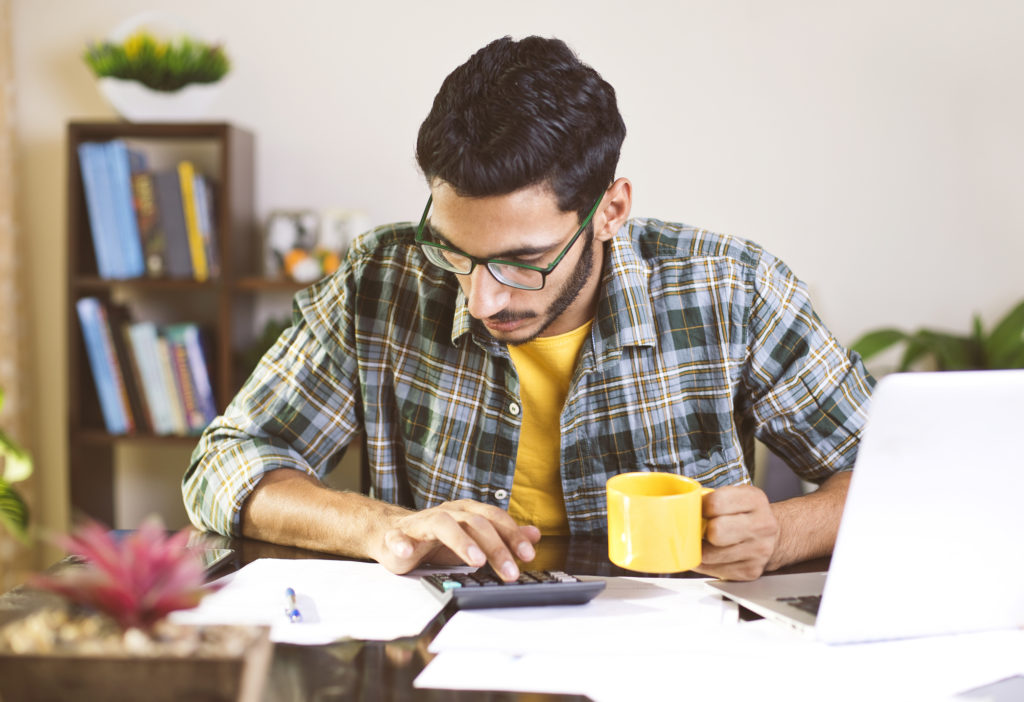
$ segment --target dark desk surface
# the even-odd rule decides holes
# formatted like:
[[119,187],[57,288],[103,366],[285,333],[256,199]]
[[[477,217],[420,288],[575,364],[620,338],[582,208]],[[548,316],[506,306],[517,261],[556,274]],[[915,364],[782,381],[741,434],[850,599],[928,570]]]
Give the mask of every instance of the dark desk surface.
[[[386,642],[343,641],[323,646],[276,645],[264,695],[265,702],[405,701],[494,701],[587,700],[580,696],[550,695],[531,693],[479,692],[415,689],[412,682],[433,656],[426,649],[452,612],[446,609],[418,636]],[[620,576],[641,574],[619,568],[608,561],[606,537],[545,537],[538,545],[536,559],[523,567],[539,569],[556,569],[579,575]],[[246,539],[233,539],[222,544],[234,549],[234,554],[213,575],[218,575],[235,570],[259,558],[335,558],[326,554]],[[32,609],[32,597],[19,588],[0,597],[0,625],[19,610]],[[826,571],[829,559],[816,559],[785,570],[789,572]],[[691,572],[666,577],[699,577]]]
[[[385,642],[340,642],[325,646],[309,647],[277,644],[264,699],[268,702],[289,702],[303,700],[330,702],[343,700],[376,701],[380,700],[453,701],[485,700],[494,701],[585,700],[589,698],[575,696],[496,692],[462,692],[413,688],[412,682],[433,656],[426,649],[451,613],[446,610],[418,637]],[[544,537],[538,545],[536,559],[523,567],[538,569],[558,569],[578,575],[620,576],[641,574],[619,568],[608,561],[606,537]],[[228,545],[235,549],[235,559],[226,569],[239,568],[259,558],[331,558],[324,554],[245,539],[235,539]],[[829,559],[817,559],[786,569],[786,573],[827,570]],[[684,573],[667,577],[701,577],[697,574]]]

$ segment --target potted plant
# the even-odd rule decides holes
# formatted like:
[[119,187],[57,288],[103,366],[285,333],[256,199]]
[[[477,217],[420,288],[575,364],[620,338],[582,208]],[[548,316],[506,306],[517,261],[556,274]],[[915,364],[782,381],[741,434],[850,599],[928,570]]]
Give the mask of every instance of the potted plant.
[[980,316],[974,316],[970,334],[962,335],[922,328],[912,333],[890,327],[868,332],[851,345],[865,360],[897,345],[903,344],[903,353],[897,370],[906,371],[923,361],[930,360],[938,370],[982,370],[1024,368],[1024,301],[1007,313],[989,332],[985,331]]
[[[12,484],[25,480],[32,475],[33,463],[30,455],[15,441],[0,429],[0,523],[13,535],[23,543],[28,543],[28,533],[29,513],[26,503]],[[4,392],[0,388],[0,409],[4,401]]]
[[111,39],[88,44],[82,58],[99,80],[100,90],[118,113],[131,121],[188,121],[203,116],[219,91],[220,82],[230,70],[230,61],[221,45],[204,41],[181,31],[175,31],[176,38],[164,40],[145,28],[155,19],[147,15],[136,19],[116,30]]
[[107,700],[114,699],[180,700],[184,699],[256,701],[261,697],[272,650],[268,627],[238,626],[193,626],[170,623],[166,617],[171,611],[194,607],[212,588],[206,583],[200,554],[187,548],[188,529],[168,536],[158,519],[150,519],[137,530],[119,537],[95,522],[85,523],[70,536],[56,541],[73,556],[12,593],[27,614],[0,627],[0,697],[6,702],[43,699]]

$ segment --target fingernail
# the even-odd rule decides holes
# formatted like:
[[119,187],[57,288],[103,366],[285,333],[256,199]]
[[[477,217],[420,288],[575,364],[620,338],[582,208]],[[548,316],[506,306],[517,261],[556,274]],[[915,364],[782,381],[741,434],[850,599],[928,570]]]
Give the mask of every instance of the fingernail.
[[518,569],[512,561],[507,561],[501,566],[501,571],[507,580],[513,580],[519,577]]
[[524,560],[531,560],[535,557],[535,552],[532,546],[526,542],[522,542],[518,547],[518,552],[520,557]]
[[408,557],[412,554],[412,550],[411,546],[407,543],[403,542],[399,542],[392,545],[392,549],[395,554],[400,557],[404,558]]
[[473,545],[467,549],[467,553],[469,560],[469,564],[478,566],[485,564],[486,558],[481,550],[477,546]]

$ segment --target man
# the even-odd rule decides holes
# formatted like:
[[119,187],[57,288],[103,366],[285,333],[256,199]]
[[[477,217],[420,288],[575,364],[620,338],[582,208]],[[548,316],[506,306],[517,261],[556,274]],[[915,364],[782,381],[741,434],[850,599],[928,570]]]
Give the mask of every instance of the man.
[[[382,227],[357,241],[339,273],[296,295],[292,325],[269,351],[226,412],[205,431],[182,488],[191,519],[198,527],[375,560],[400,574],[424,562],[490,564],[509,581],[519,575],[514,556],[528,562],[542,533],[598,533],[606,530],[604,482],[621,471],[654,470],[683,473],[719,489],[703,498],[708,522],[701,573],[746,580],[778,566],[831,552],[873,381],[857,357],[844,351],[816,318],[802,286],[783,264],[752,243],[653,220],[630,220],[632,185],[614,173],[625,131],[612,88],[560,41],[534,38],[491,42],[448,76],[418,134],[417,158],[431,191],[420,224]],[[749,480],[754,434],[783,456],[803,478],[822,484],[811,494],[773,505]],[[360,433],[370,467],[372,497],[329,490],[319,480]]]

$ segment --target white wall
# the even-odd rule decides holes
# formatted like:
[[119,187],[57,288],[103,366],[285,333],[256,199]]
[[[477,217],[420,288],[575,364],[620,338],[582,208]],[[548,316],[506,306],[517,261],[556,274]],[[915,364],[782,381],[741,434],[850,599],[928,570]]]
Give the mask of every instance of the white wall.
[[219,0],[132,1],[13,0],[20,218],[29,240],[35,349],[36,447],[49,497],[43,519],[59,526],[64,519],[64,311],[63,307],[64,125],[71,118],[112,118],[79,56],[84,46],[136,12],[154,8],[174,11],[209,36],[223,39],[235,67],[212,117],[244,124],[257,136],[258,209],[355,207],[367,210],[373,223],[416,218],[428,194],[413,159],[415,133],[443,76],[495,36],[560,35],[617,88],[628,132],[619,172],[635,182],[635,214],[677,220],[755,239],[780,256],[812,287],[820,314],[844,342],[877,325],[932,325],[965,332],[975,310],[990,322],[1024,296],[1017,267],[1024,256],[1024,2],[950,0],[618,2],[456,2]]

